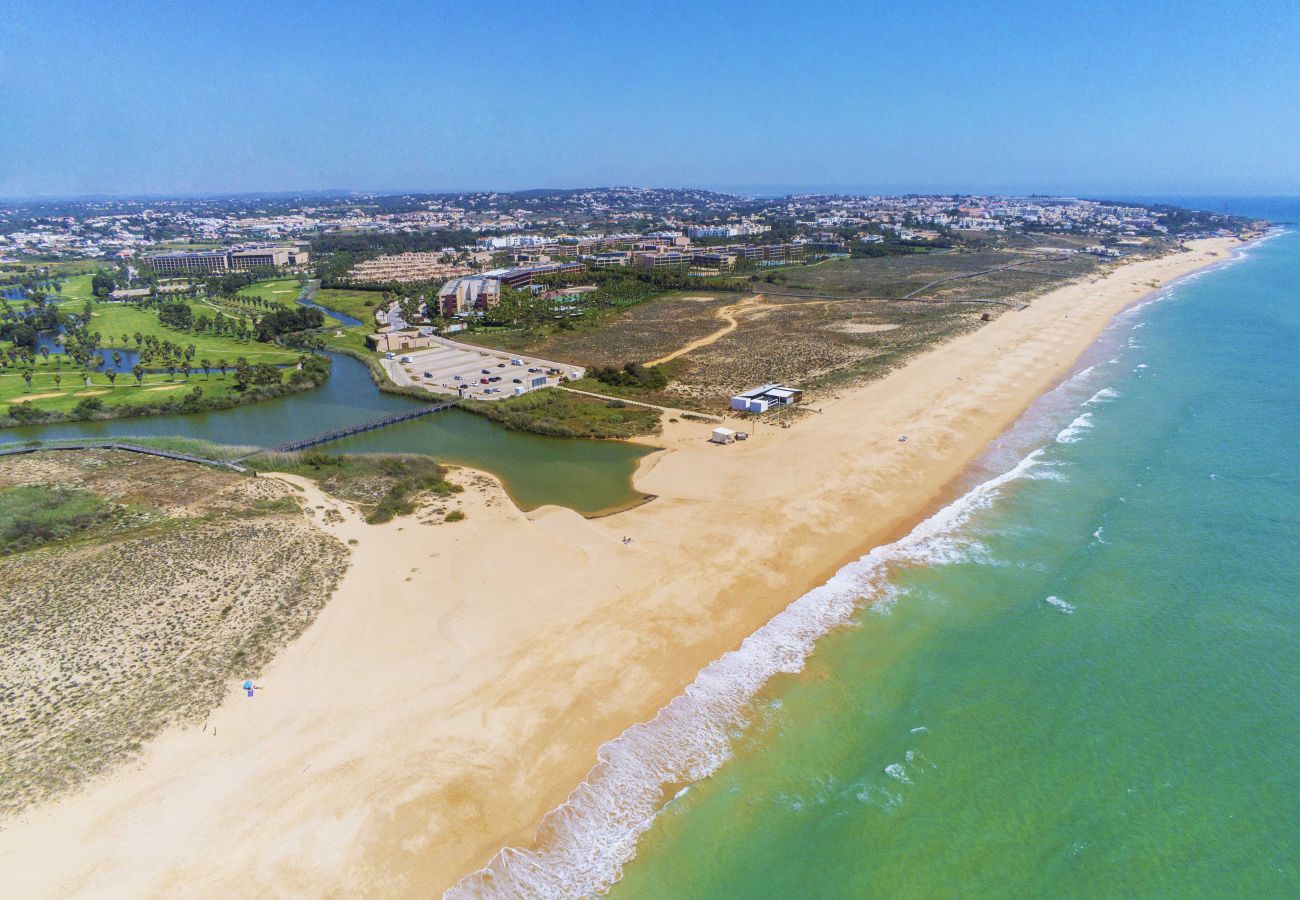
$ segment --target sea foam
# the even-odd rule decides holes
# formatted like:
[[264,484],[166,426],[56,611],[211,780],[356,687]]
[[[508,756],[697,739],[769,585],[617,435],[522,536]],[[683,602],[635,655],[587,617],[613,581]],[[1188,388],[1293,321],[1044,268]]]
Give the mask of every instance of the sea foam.
[[481,870],[465,877],[443,895],[450,900],[484,897],[568,897],[599,893],[621,878],[622,866],[634,858],[638,836],[648,829],[672,791],[713,774],[729,756],[734,734],[748,724],[753,714],[752,698],[776,673],[799,673],[819,637],[848,623],[861,605],[894,595],[887,579],[892,564],[926,565],[955,560],[970,546],[956,533],[978,511],[991,505],[1003,485],[1019,478],[1039,464],[1041,448],[1027,455],[1012,469],[982,483],[922,523],[900,541],[877,548],[837,572],[829,581],[800,597],[741,644],[705,667],[688,687],[649,721],[633,726],[598,749],[597,764],[563,804],[545,816],[536,834],[537,849],[504,848]]
[[1075,610],[1075,606],[1067,601],[1053,595],[1045,598],[1045,602],[1066,614],[1072,614]]

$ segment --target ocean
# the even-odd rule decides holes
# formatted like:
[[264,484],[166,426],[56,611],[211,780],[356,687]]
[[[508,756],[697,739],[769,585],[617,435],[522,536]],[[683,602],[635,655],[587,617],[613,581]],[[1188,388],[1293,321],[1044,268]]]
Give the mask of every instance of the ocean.
[[1300,231],[1286,230],[1248,248],[1235,259],[1185,279],[1118,317],[1066,382],[1042,398],[970,471],[962,496],[896,543],[853,562],[710,667],[660,715],[604,746],[594,775],[543,824],[541,853],[507,853],[450,893],[580,894],[608,890],[616,897],[1300,897],[1300,466]]

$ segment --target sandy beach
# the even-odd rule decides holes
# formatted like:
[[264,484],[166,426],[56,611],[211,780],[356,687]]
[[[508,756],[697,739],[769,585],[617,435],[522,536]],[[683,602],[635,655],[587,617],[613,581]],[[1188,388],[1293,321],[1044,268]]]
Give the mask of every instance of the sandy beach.
[[462,522],[426,525],[416,516],[370,527],[348,506],[299,481],[310,505],[339,513],[312,519],[352,548],[353,563],[328,607],[258,680],[263,689],[249,700],[232,681],[227,701],[202,725],[173,730],[142,750],[137,761],[81,792],[30,812],[0,829],[0,884],[8,896],[430,896],[487,863],[503,845],[529,846],[542,815],[559,805],[592,767],[598,746],[656,713],[705,667],[847,561],[904,531],[943,500],[964,468],[1040,394],[1058,382],[1117,312],[1181,275],[1228,257],[1238,240],[1192,241],[1187,252],[1123,266],[1103,277],[1068,285],[926,354],[871,385],[847,391],[788,429],[760,425],[749,441],[724,447],[707,444],[708,423],[671,423],[637,476],[636,486],[658,499],[620,514],[592,520],[553,506],[524,515],[491,477],[460,469]]

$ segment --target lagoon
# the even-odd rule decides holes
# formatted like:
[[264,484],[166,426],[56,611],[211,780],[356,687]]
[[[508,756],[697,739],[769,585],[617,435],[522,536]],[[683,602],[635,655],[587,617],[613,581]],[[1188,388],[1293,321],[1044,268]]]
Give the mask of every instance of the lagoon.
[[[636,504],[645,498],[630,485],[639,460],[654,449],[648,446],[614,441],[570,440],[509,431],[479,416],[456,409],[323,445],[320,449],[328,453],[362,453],[391,452],[428,454],[446,463],[481,469],[499,477],[513,500],[526,511],[549,503],[569,507],[585,515],[596,515]],[[421,405],[421,400],[378,392],[364,363],[342,354],[330,354],[334,370],[325,385],[316,389],[230,409],[202,413],[49,424],[0,429],[0,444],[84,438],[101,439],[141,436],[180,436],[225,444],[267,447]],[[192,382],[201,387],[205,379],[195,375]]]

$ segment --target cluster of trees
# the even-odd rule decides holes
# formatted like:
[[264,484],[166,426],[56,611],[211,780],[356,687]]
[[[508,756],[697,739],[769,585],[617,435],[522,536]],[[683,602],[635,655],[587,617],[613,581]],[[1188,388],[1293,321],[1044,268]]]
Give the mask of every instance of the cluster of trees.
[[322,327],[324,323],[324,315],[318,308],[303,306],[291,308],[281,308],[260,316],[256,325],[256,336],[258,341],[269,342],[284,334]]
[[648,367],[636,362],[630,362],[621,367],[595,367],[587,371],[588,375],[605,384],[613,386],[641,388],[647,390],[660,390],[668,385],[669,380],[666,374],[656,367]]
[[502,285],[498,303],[486,312],[485,321],[491,324],[533,328],[555,319],[555,307],[552,301],[542,299],[540,294],[535,295],[530,291],[522,291],[506,285]]
[[34,351],[37,347],[39,332],[56,330],[61,323],[62,317],[57,308],[40,303],[20,313],[5,303],[0,310],[0,339],[12,342],[17,347]]
[[116,287],[116,280],[114,275],[111,271],[101,270],[93,274],[91,284],[92,290],[92,294],[97,297],[107,297]]
[[305,356],[300,359],[298,367],[289,371],[287,379],[283,378],[279,369],[265,364],[251,365],[241,357],[235,365],[243,373],[242,381],[237,376],[234,394],[206,394],[200,385],[181,395],[173,393],[129,404],[107,406],[99,397],[84,397],[70,413],[61,413],[35,407],[30,401],[11,404],[8,408],[8,418],[15,424],[57,421],[68,419],[110,418],[224,409],[243,403],[275,397],[324,384],[330,372],[330,361],[327,357]]

